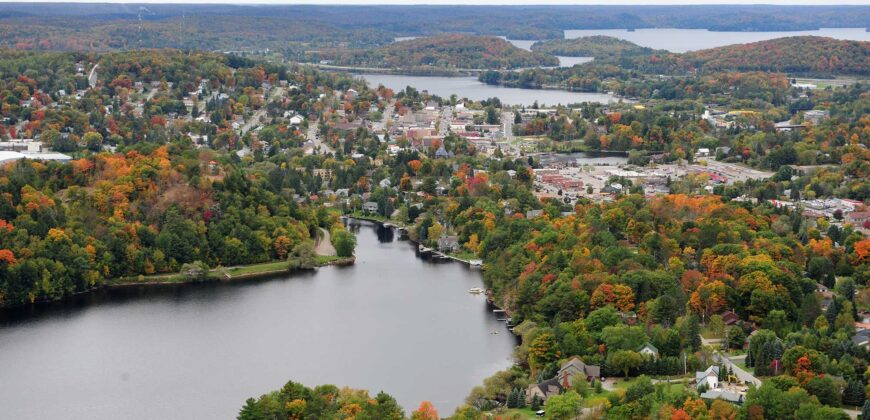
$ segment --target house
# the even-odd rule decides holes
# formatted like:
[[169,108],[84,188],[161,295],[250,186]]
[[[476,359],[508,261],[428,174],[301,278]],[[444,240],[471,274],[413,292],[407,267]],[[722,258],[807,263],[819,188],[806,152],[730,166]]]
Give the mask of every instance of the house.
[[647,343],[637,351],[643,356],[648,357],[654,359],[659,359],[659,352],[657,348],[651,343]]
[[700,397],[703,399],[712,400],[721,399],[734,404],[742,404],[744,400],[744,395],[740,393],[717,389],[709,390],[701,394]]
[[536,396],[545,402],[551,396],[560,394],[564,389],[557,378],[552,378],[537,384],[530,384],[526,393],[528,400],[531,401]]
[[725,325],[730,326],[734,325],[740,322],[740,319],[738,315],[732,311],[724,311],[721,316],[725,324]]
[[852,342],[856,345],[865,349],[870,349],[870,330],[865,329],[857,332],[855,334],[852,338]]
[[302,124],[304,122],[304,118],[302,116],[298,115],[293,115],[295,116],[291,117],[289,121],[290,125],[294,126],[298,126]]
[[459,240],[458,236],[452,236],[442,235],[438,240],[438,247],[439,251],[444,252],[456,252],[460,247]]
[[815,125],[818,125],[821,121],[830,117],[830,112],[826,110],[809,110],[804,113],[804,120],[811,122]]
[[450,155],[446,150],[443,145],[437,149],[435,153],[435,157],[436,159],[441,158],[448,158],[451,156]]
[[807,127],[802,124],[794,124],[787,120],[786,121],[778,122],[774,124],[775,131],[780,132],[789,132],[793,130],[803,129]]
[[863,226],[864,222],[870,221],[870,211],[864,211],[862,212],[853,212],[849,213],[846,217],[846,221],[856,226]]
[[370,202],[365,202],[362,206],[363,211],[367,213],[377,213],[378,211],[378,203],[369,201]]
[[585,364],[581,359],[575,356],[562,364],[557,376],[560,382],[565,386],[565,384],[570,384],[570,379],[576,375],[581,375],[590,382],[595,379],[600,378],[601,374],[601,370],[599,366]]
[[540,210],[530,210],[526,212],[526,217],[527,219],[531,219],[539,217],[543,215],[543,210],[538,209]]
[[590,382],[600,377],[600,366],[587,365],[576,356],[563,363],[556,377],[544,381],[536,384],[529,385],[527,392],[527,397],[530,402],[535,395],[545,401],[551,396],[560,394],[561,392],[570,387],[571,378],[577,375],[581,375]]
[[702,372],[696,372],[695,377],[696,388],[700,388],[704,387],[708,390],[713,390],[718,388],[719,382],[719,366],[713,365]]

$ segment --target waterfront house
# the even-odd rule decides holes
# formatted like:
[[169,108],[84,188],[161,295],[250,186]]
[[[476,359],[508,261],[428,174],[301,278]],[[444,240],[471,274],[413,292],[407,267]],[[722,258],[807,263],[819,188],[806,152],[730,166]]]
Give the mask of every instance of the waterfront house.
[[538,383],[529,385],[526,394],[529,402],[536,396],[544,401],[548,400],[551,396],[560,394],[564,389],[562,385],[556,377]]
[[438,247],[439,251],[448,253],[457,252],[460,248],[459,240],[458,236],[452,236],[442,235],[438,240]]
[[378,211],[378,203],[370,201],[369,202],[365,202],[362,206],[363,211],[367,213],[377,213]]

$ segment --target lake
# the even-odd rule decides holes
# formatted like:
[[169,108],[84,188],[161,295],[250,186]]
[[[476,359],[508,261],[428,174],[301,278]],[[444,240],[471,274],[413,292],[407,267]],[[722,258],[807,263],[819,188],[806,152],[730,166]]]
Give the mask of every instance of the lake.
[[468,294],[469,287],[482,287],[481,274],[458,263],[433,263],[417,258],[414,245],[393,235],[393,231],[365,222],[350,222],[358,236],[357,261],[354,266],[320,268],[315,272],[268,280],[103,290],[58,303],[0,313],[0,417],[12,419],[234,419],[246,399],[280,388],[290,379],[311,386],[328,383],[391,393],[409,413],[423,400],[431,400],[442,415],[450,415],[472,388],[497,371],[509,367],[516,340],[494,315],[482,296]]
[[702,29],[638,29],[632,32],[625,29],[593,30],[564,30],[565,38],[571,39],[580,37],[596,35],[606,35],[630,41],[639,45],[656,49],[663,49],[675,52],[684,52],[735,44],[739,44],[785,37],[813,35],[829,37],[846,40],[870,41],[870,34],[863,28],[825,28],[809,31],[751,32],[719,32]]
[[608,103],[619,101],[615,96],[601,93],[593,93],[573,92],[561,90],[512,88],[485,84],[470,76],[458,77],[393,75],[383,74],[360,74],[373,88],[381,84],[396,91],[404,90],[408,85],[420,90],[426,90],[431,94],[447,98],[452,94],[477,101],[497,97],[505,104],[523,106],[530,106],[536,101],[541,105],[563,105],[586,102]]

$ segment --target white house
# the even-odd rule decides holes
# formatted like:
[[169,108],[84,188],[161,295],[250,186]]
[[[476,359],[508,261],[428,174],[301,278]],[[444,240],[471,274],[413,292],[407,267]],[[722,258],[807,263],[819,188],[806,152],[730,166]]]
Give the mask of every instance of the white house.
[[712,365],[702,372],[696,372],[696,388],[701,388],[702,386],[709,390],[718,388],[719,380],[719,366]]
[[650,357],[654,359],[658,359],[659,353],[658,349],[653,345],[651,343],[647,343],[641,348],[637,351],[643,356],[646,357]]
[[301,125],[304,121],[304,117],[303,117],[299,115],[293,115],[295,116],[291,117],[289,121],[291,125],[296,126]]

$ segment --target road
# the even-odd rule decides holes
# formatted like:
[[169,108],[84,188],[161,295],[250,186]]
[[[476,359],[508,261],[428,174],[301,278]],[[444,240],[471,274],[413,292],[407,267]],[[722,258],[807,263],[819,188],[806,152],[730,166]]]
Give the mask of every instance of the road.
[[439,136],[446,136],[448,132],[450,123],[451,123],[453,115],[453,107],[449,106],[444,106],[440,117],[439,126]]
[[260,120],[266,113],[267,106],[265,105],[272,101],[276,100],[280,98],[284,95],[285,88],[281,87],[276,87],[273,91],[271,96],[266,100],[263,106],[252,115],[250,119],[247,120],[245,124],[241,126],[238,130],[238,132],[240,135],[251,130],[260,123]]
[[387,125],[392,119],[396,101],[393,99],[386,105],[381,121],[377,121],[373,122],[372,127],[372,131],[375,133],[382,132],[380,131],[387,132]]
[[503,135],[506,141],[511,141],[513,138],[513,128],[514,120],[515,116],[513,112],[507,111],[503,112],[501,116],[503,125]]
[[90,88],[94,88],[96,86],[98,78],[97,75],[97,70],[99,66],[99,64],[95,64],[94,66],[89,73],[88,77],[88,81]]
[[761,386],[762,381],[752,375],[735,364],[733,361],[717,352],[713,356],[715,361],[720,364],[727,365],[737,378],[742,382],[746,383],[753,384],[757,387]]
[[314,150],[320,153],[329,153],[334,154],[335,152],[332,148],[322,141],[319,135],[319,121],[315,120],[309,120],[309,124],[308,129],[306,133],[306,139],[314,143]]

